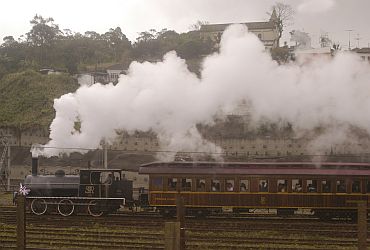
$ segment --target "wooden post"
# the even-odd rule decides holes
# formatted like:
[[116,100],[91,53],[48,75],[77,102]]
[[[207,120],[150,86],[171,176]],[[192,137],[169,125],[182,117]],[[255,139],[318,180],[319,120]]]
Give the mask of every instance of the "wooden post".
[[25,205],[25,201],[26,199],[24,195],[19,195],[17,198],[17,248],[18,250],[22,250],[26,249],[26,222]]
[[177,222],[179,223],[180,227],[180,250],[184,250],[185,248],[185,213],[184,200],[180,193],[179,192],[176,196],[176,200],[177,218]]
[[165,225],[165,250],[181,250],[180,237],[180,222],[166,222]]
[[366,250],[367,248],[367,201],[358,202],[358,247],[359,250]]
[[353,203],[357,204],[357,218],[358,218],[357,222],[358,230],[358,249],[361,250],[366,250],[367,248],[367,201],[359,200],[349,200],[351,201],[347,201],[347,203]]

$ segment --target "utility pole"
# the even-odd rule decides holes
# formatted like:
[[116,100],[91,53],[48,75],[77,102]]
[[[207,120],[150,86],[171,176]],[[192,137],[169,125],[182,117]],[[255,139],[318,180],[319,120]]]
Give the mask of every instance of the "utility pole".
[[354,30],[352,29],[347,29],[349,30],[344,30],[348,32],[349,36],[348,50],[351,50],[350,36],[352,31]]
[[102,144],[103,148],[103,165],[104,169],[108,169],[108,162],[107,149],[108,145],[105,139],[104,138],[102,142],[103,146]]
[[10,149],[10,144],[8,141],[8,151],[7,149],[8,154],[7,159],[8,157],[7,161],[8,161],[7,165],[8,169],[7,174],[8,172],[7,185],[7,191],[10,191],[10,187],[11,185],[10,181],[11,175],[11,167],[10,169],[11,163],[11,157],[10,159],[11,153],[10,151],[11,147]]
[[108,169],[108,166],[107,161],[108,163],[107,156],[107,145],[105,142],[104,147],[104,168],[107,169]]
[[357,48],[360,48],[360,44],[359,43],[362,38],[360,36],[359,38],[359,33],[357,33],[357,38],[354,39],[357,40]]

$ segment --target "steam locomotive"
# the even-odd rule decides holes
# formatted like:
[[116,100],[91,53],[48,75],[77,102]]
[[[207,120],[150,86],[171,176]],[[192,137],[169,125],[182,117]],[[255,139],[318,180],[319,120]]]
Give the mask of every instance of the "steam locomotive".
[[132,181],[126,179],[121,169],[92,169],[80,170],[79,176],[75,175],[66,175],[63,170],[56,171],[54,175],[39,176],[37,173],[38,169],[38,158],[32,158],[32,175],[28,175],[24,180],[24,184],[30,191],[27,196],[27,206],[31,212],[37,215],[41,215],[50,212],[57,212],[63,216],[69,216],[75,212],[82,213],[87,213],[93,216],[99,216],[117,211],[122,206],[126,205],[131,206],[133,203],[133,185]]

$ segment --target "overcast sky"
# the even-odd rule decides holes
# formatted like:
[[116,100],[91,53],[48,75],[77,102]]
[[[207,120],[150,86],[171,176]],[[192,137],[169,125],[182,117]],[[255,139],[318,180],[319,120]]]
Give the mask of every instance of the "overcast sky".
[[[13,35],[16,39],[28,32],[31,28],[30,22],[36,13],[45,17],[52,17],[61,29],[70,29],[75,32],[95,31],[99,33],[103,33],[119,25],[130,40],[134,41],[139,32],[151,29],[161,30],[163,28],[171,29],[180,32],[188,31],[190,26],[198,20],[214,23],[222,23],[264,21],[269,18],[266,13],[276,1],[266,0],[106,0],[102,1],[92,0],[65,0],[61,1],[39,0],[13,0],[9,1],[2,1],[0,19],[0,37],[1,43],[4,36]],[[286,28],[287,32],[294,29],[307,32],[311,35],[313,45],[317,45],[320,34],[327,33],[334,42],[339,42],[343,48],[348,48],[349,34],[351,38],[351,47],[356,47],[358,43],[362,47],[368,47],[370,43],[370,0],[279,0],[283,3],[289,4],[296,10],[294,24]],[[286,32],[283,41],[289,40],[289,36]],[[349,32],[345,30],[354,30]]]

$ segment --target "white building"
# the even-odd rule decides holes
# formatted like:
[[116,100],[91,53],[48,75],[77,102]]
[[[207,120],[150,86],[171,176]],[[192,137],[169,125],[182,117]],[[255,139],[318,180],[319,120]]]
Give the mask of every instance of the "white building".
[[362,48],[360,49],[358,48],[353,50],[355,52],[360,56],[362,60],[367,61],[370,65],[370,48]]
[[[277,18],[274,10],[269,21],[261,22],[254,22],[240,23],[247,26],[249,31],[255,34],[263,43],[266,49],[270,49],[278,47],[278,30],[276,24],[276,20]],[[213,42],[219,43],[223,32],[228,26],[236,23],[228,23],[226,24],[212,24],[202,25],[200,29],[200,35],[202,39],[206,39],[210,38]]]
[[120,64],[114,64],[107,68],[107,72],[109,80],[109,82],[117,83],[120,75],[121,74],[127,73],[126,72],[124,65]]

